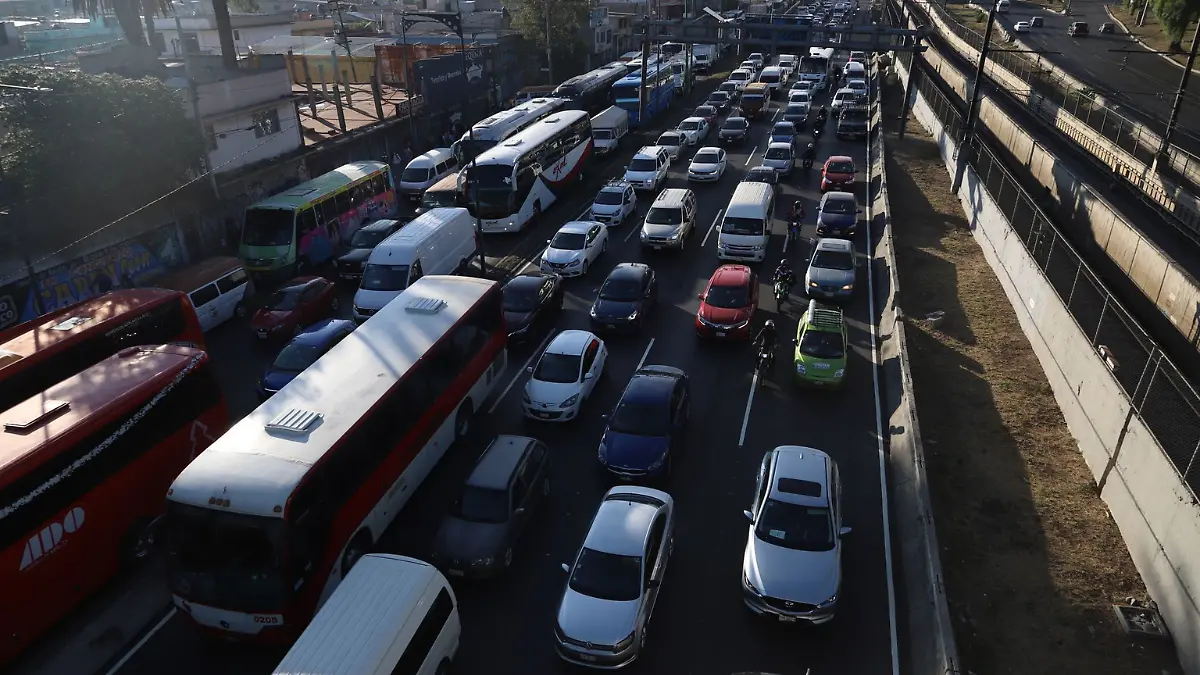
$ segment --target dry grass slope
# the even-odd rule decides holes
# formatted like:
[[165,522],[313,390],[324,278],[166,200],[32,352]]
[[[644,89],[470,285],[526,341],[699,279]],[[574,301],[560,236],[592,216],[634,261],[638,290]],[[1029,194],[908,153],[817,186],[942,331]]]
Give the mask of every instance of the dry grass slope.
[[[1165,644],[1130,641],[1118,627],[1109,604],[1146,595],[1117,528],[1093,489],[1093,481],[1060,412],[1051,389],[999,283],[970,232],[933,138],[917,123],[910,121],[904,142],[895,136],[901,91],[893,85],[885,97],[889,107],[888,178],[901,287],[900,304],[907,316],[911,360],[948,592],[964,673],[989,674],[1086,673],[1090,675],[1128,675],[1178,672],[1172,652]],[[935,330],[919,318],[939,309],[945,312],[945,320]]]

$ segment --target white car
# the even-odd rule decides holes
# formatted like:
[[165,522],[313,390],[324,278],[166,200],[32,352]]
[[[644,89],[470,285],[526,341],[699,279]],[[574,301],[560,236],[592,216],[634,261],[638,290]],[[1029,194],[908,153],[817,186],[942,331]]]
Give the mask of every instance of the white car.
[[848,61],[852,62],[856,62],[865,63],[866,59],[866,55],[865,51],[852,50],[849,56]]
[[542,421],[566,422],[577,417],[583,403],[593,391],[603,371],[608,355],[607,348],[602,340],[590,332],[578,330],[567,330],[558,334],[548,345],[535,366],[529,367],[530,378],[525,386],[522,402],[523,413],[526,417]]
[[620,225],[636,212],[637,201],[636,192],[629,182],[621,180],[612,180],[602,187],[595,197],[590,212],[590,218],[609,226]]
[[700,148],[693,157],[688,168],[688,181],[717,181],[722,177],[727,165],[727,154],[723,148],[709,146]]
[[747,85],[753,82],[755,76],[752,70],[740,68],[731,72],[725,82],[731,82],[735,84],[739,91],[744,90]]
[[1029,33],[1031,30],[1031,26],[1030,22],[1026,21],[1020,21],[1014,24],[1014,33]]
[[849,79],[846,83],[844,88],[854,90],[862,95],[867,95],[867,82],[862,79]]
[[671,159],[675,160],[679,159],[683,146],[688,143],[686,135],[680,131],[668,131],[663,133],[659,136],[655,145],[666,149]]
[[608,234],[606,226],[598,221],[573,221],[564,224],[552,239],[548,240],[549,245],[541,256],[540,267],[543,272],[558,274],[565,277],[586,275],[590,266],[607,248]]
[[657,190],[667,179],[672,160],[667,148],[654,146],[647,146],[640,149],[632,158],[625,171],[624,180],[630,183],[635,189],[652,190]]
[[750,60],[744,60],[739,66],[738,68],[750,72],[755,79],[756,79],[760,69],[758,64]]
[[709,131],[709,126],[706,120],[701,117],[690,117],[683,120],[679,125],[677,130],[685,134],[688,146],[696,146],[701,141],[705,140]]
[[800,91],[808,92],[811,97],[812,93],[814,82],[807,80],[799,80],[791,85],[789,92],[789,97],[792,93]]
[[835,114],[843,108],[856,103],[861,95],[861,92],[855,90],[847,87],[843,87],[834,94],[829,106],[830,111]]
[[792,89],[788,95],[788,104],[800,104],[811,105],[811,93],[808,89],[800,90]]
[[762,165],[772,168],[782,177],[790,176],[794,168],[796,156],[792,142],[772,142],[768,146],[763,155]]

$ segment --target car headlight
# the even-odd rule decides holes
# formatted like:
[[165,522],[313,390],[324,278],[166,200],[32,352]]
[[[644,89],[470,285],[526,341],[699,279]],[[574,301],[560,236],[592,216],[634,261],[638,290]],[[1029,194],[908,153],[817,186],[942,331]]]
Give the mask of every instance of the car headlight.
[[839,595],[835,594],[830,597],[824,601],[818,604],[818,607],[823,608],[827,608],[836,604],[838,600],[838,596]]
[[745,328],[748,324],[750,320],[745,320],[730,327],[735,330]]
[[806,368],[804,364],[800,362],[795,362],[795,366],[797,374],[802,374],[800,375],[806,374]]
[[474,566],[484,567],[491,566],[495,562],[495,558],[487,557],[473,560],[471,564]]
[[531,404],[532,402],[527,392],[523,392],[522,395],[522,402],[526,404]]
[[639,237],[641,240],[645,240],[648,238],[648,234],[645,230],[641,230],[639,233]]
[[625,638],[621,640],[614,645],[614,651],[619,652],[623,651],[633,645],[636,631]]
[[577,402],[579,398],[578,394],[573,395],[561,403],[559,406],[562,409],[570,408],[572,406]]
[[668,237],[668,241],[678,241],[682,235],[682,231],[676,231]]
[[844,375],[845,369],[843,368],[835,371],[834,376],[836,378],[842,378]]
[[597,314],[595,307],[594,306],[589,309],[589,315],[594,318],[598,315]]
[[598,461],[603,465],[607,466],[607,449],[605,444],[601,443],[598,447],[597,456]]
[[660,458],[649,464],[648,469],[650,471],[656,471],[662,468],[665,462],[667,454],[666,456],[665,452]]
[[763,251],[766,247],[762,245],[755,245],[751,247],[753,251]]
[[762,597],[762,593],[758,589],[749,579],[748,575],[744,569],[743,572],[743,587],[758,597]]
[[814,288],[818,287],[818,283],[809,280],[808,285],[810,288]]
[[842,290],[847,291],[849,291],[853,289],[854,285],[851,283],[852,284],[847,284],[843,286],[842,285]]

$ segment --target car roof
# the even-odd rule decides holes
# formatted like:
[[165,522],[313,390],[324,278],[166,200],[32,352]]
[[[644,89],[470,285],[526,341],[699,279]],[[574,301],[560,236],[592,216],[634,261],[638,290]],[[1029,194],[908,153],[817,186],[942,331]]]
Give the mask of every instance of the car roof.
[[853,164],[853,160],[851,157],[844,155],[836,155],[827,157],[826,164],[833,162],[848,162]]
[[558,232],[585,234],[596,224],[591,221],[570,221],[561,226]]
[[330,318],[321,320],[307,328],[293,339],[293,343],[317,346],[322,345],[344,329],[355,326],[353,320]]
[[307,286],[321,277],[313,276],[299,276],[288,281],[281,285],[277,290],[299,289]]
[[792,144],[787,142],[772,142],[768,144],[768,150],[773,148],[792,149]]
[[[810,447],[800,446],[782,446],[774,449],[774,468],[772,472],[769,496],[779,501],[805,506],[824,507],[829,505],[827,474],[830,457],[825,453]],[[819,486],[818,496],[796,493]]]
[[530,445],[537,440],[528,437],[511,435],[499,435],[491,443],[480,458],[466,481],[466,485],[479,488],[503,490],[507,488],[509,479]]
[[655,371],[647,371],[639,370],[630,379],[621,398],[621,402],[630,402],[642,405],[668,401],[671,394],[679,377],[673,374]]
[[660,132],[659,139],[661,139],[665,136],[682,137],[682,133],[675,129],[671,129]]
[[825,250],[844,251],[848,252],[852,250],[852,242],[848,240],[835,238],[822,238],[817,241],[816,250]]
[[716,146],[704,146],[699,148],[693,156],[693,161],[695,160],[696,156],[702,153],[708,152],[713,153],[719,153],[723,150]]
[[739,116],[733,116],[731,117],[727,117],[725,121],[727,122],[736,121],[747,123],[746,118]]
[[518,289],[531,289],[540,287],[546,278],[550,276],[539,272],[531,274],[525,274],[515,277],[507,282],[504,286],[505,289],[512,287]]
[[721,286],[740,286],[748,284],[752,274],[752,270],[748,267],[743,265],[730,264],[719,267],[714,272],[710,279],[710,285]]
[[651,206],[671,207],[676,206],[682,206],[689,190],[682,188],[669,188],[663,190],[655,199]]
[[583,545],[589,549],[612,554],[639,557],[643,555],[645,542],[654,519],[661,507],[624,499],[619,496],[606,495],[605,499],[601,502]]
[[607,279],[642,279],[650,270],[649,266],[643,263],[636,263],[629,262],[616,265],[610,272]]
[[643,146],[634,156],[634,158],[642,157],[655,159],[663,147],[656,145],[650,145],[648,146]]
[[557,335],[545,349],[546,353],[573,355],[578,355],[582,354],[587,344],[593,339],[599,339],[590,332],[581,330],[564,330]]
[[601,187],[600,191],[619,191],[623,192],[631,187],[631,184],[627,181],[618,179],[616,180],[612,180]]
[[374,221],[361,227],[360,230],[373,231],[385,231],[396,225],[399,221],[388,219]]
[[773,130],[781,128],[787,128],[795,131],[795,124],[789,121],[782,121],[780,122],[776,122],[773,126]]
[[842,191],[829,191],[822,197],[822,201],[857,201],[855,195],[851,193]]
[[685,122],[693,121],[698,122],[705,122],[704,118],[700,116],[690,116],[686,118],[680,123]]

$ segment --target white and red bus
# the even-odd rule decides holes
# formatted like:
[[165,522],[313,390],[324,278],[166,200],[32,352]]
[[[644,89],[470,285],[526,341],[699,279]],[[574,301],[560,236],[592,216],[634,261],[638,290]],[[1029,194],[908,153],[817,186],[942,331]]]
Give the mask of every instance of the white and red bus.
[[158,289],[131,289],[112,291],[15,326],[0,333],[0,411],[31,397],[130,346],[181,343],[204,347],[204,336],[194,308],[186,294],[178,291]]
[[360,556],[368,552],[452,443],[466,434],[473,416],[494,389],[507,363],[501,287],[495,281],[455,276],[427,276],[420,279],[262,405],[238,423],[183,471],[168,491],[165,524],[169,581],[175,604],[196,625],[232,639],[280,642],[295,639]]
[[180,345],[129,348],[0,413],[0,589],[0,666],[4,665],[127,565],[147,555],[150,524],[163,512],[163,496],[176,475],[228,426],[228,412],[204,351]]

